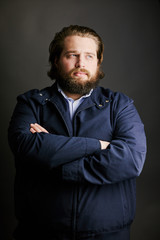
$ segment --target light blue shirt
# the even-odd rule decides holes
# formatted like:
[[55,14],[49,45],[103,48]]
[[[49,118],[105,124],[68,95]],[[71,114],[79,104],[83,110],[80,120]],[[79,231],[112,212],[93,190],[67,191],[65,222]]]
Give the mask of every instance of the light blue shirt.
[[66,96],[66,95],[57,83],[58,90],[63,96],[67,101],[69,105],[69,109],[71,120],[72,120],[75,113],[77,109],[84,100],[86,98],[90,96],[93,90],[92,88],[90,92],[88,93],[90,94],[87,94],[76,100],[73,99]]

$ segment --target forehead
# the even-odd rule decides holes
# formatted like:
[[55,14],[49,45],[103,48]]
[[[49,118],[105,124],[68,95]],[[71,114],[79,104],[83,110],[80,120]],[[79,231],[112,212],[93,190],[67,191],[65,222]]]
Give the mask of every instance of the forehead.
[[93,38],[89,37],[73,36],[67,36],[64,40],[63,51],[73,51],[71,50],[78,51],[83,51],[92,52],[96,53],[98,48],[97,43]]

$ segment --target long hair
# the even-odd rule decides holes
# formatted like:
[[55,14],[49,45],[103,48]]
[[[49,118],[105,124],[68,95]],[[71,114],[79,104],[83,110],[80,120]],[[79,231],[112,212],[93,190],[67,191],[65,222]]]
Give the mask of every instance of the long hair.
[[[102,63],[103,59],[104,46],[102,41],[99,35],[93,30],[87,27],[75,25],[71,25],[68,27],[64,27],[60,32],[56,33],[54,38],[50,44],[49,47],[49,57],[50,69],[48,72],[48,76],[52,79],[57,79],[58,74],[57,73],[57,68],[55,64],[55,61],[59,60],[61,54],[63,49],[64,39],[68,36],[74,36],[72,35],[83,37],[88,37],[94,39],[97,44],[98,48],[97,53],[98,63],[99,65]],[[100,70],[100,74],[99,75],[100,79],[104,77],[104,73]]]

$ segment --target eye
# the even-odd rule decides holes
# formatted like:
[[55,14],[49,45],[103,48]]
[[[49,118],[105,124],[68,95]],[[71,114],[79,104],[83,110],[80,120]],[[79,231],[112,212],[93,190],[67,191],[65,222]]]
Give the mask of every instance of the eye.
[[69,54],[68,53],[67,58],[73,58],[77,57],[77,54],[73,54],[75,53],[71,54]]
[[87,59],[93,59],[93,55],[88,54],[87,56],[86,54]]

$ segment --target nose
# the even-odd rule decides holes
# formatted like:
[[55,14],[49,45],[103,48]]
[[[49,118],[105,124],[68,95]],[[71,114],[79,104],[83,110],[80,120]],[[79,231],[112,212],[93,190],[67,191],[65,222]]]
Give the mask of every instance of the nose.
[[79,55],[76,62],[75,67],[78,68],[85,68],[85,64],[84,57],[81,55]]

